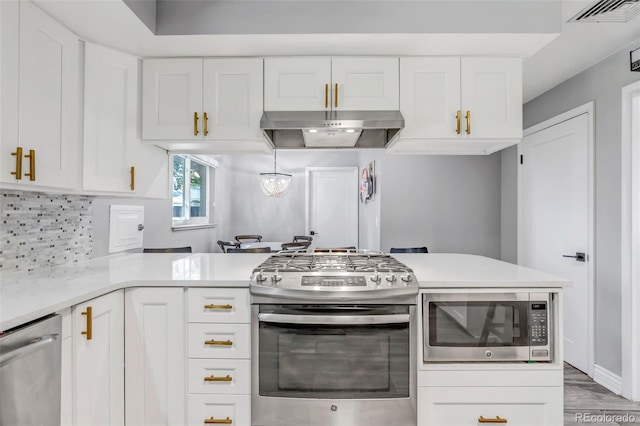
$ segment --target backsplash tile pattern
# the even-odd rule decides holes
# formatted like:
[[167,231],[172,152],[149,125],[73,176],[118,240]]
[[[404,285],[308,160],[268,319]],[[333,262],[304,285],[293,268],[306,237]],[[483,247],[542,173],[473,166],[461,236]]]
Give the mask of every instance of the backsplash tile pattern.
[[1,190],[0,195],[0,218],[1,222],[0,243],[0,271],[32,271],[49,267],[73,263],[92,258],[92,200],[89,196],[50,194],[34,192]]

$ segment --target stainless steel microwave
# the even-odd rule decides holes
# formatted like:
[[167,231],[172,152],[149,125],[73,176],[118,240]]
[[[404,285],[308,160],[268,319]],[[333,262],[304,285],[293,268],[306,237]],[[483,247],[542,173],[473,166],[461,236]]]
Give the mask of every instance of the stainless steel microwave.
[[551,294],[544,292],[507,292],[503,293],[423,293],[423,357],[425,362],[498,362],[529,361],[552,361],[554,342],[553,323],[554,319]]

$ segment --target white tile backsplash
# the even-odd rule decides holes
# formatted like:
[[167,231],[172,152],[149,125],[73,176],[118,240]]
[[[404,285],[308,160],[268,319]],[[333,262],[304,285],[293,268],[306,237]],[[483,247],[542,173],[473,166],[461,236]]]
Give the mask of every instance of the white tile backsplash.
[[92,199],[86,196],[53,194],[23,191],[2,190],[0,194],[0,216],[1,220],[0,245],[0,271],[30,271],[55,266],[73,263],[91,258],[92,252]]

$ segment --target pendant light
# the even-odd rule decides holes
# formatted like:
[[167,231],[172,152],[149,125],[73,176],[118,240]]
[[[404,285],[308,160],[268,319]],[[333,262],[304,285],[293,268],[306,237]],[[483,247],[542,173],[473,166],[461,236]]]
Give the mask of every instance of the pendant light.
[[274,149],[274,169],[273,173],[260,173],[260,183],[263,193],[267,196],[280,198],[286,195],[291,178],[291,174],[278,173],[276,172],[277,150]]

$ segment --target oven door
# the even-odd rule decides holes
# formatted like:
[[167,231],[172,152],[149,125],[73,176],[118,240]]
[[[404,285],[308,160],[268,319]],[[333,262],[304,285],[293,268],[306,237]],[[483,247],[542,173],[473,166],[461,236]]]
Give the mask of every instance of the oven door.
[[416,425],[415,392],[415,345],[413,337],[415,306],[399,305],[356,306],[314,305],[255,305],[254,315],[252,424],[261,426],[312,425]]
[[[477,361],[527,361],[531,359],[530,318],[531,301],[529,293],[479,294],[442,293],[427,293],[423,295],[424,361],[462,362]],[[539,349],[547,355],[539,360],[549,360],[550,336],[545,332],[545,345]],[[540,299],[536,306],[545,306],[545,314],[548,313],[549,299],[546,295],[535,300]],[[542,325],[548,328],[550,318],[546,317]],[[539,333],[536,326],[535,333]]]

